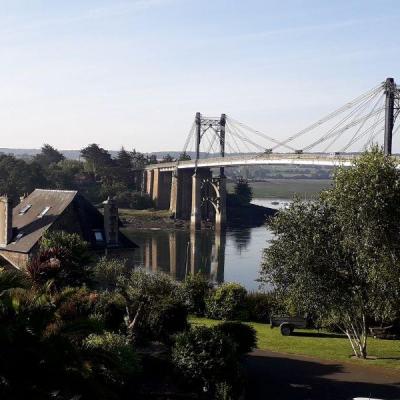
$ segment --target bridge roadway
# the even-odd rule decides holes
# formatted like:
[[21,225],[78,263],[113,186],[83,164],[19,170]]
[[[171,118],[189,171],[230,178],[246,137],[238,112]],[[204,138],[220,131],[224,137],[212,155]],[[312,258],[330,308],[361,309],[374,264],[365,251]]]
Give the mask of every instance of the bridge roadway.
[[157,169],[163,172],[172,171],[176,169],[192,169],[196,167],[203,168],[231,167],[238,166],[267,165],[305,165],[328,166],[350,166],[352,162],[360,155],[358,154],[320,154],[306,153],[302,154],[284,153],[276,153],[272,154],[260,154],[222,157],[199,159],[196,164],[196,160],[181,161],[177,162],[153,164],[147,166],[146,169],[151,170]]

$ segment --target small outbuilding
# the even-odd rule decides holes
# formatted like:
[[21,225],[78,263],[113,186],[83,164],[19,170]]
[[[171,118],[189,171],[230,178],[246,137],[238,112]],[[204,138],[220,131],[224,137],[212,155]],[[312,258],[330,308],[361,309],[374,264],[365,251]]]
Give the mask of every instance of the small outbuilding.
[[19,269],[25,269],[30,259],[38,249],[40,240],[45,232],[49,230],[61,230],[71,233],[76,233],[89,243],[91,250],[98,252],[123,251],[125,259],[138,246],[123,234],[120,230],[120,222],[118,214],[118,209],[114,201],[110,198],[103,203],[104,209],[104,215],[91,203],[76,191],[35,189],[30,195],[22,199],[16,207],[12,208],[10,199],[6,196],[0,196],[0,255],[13,266]]

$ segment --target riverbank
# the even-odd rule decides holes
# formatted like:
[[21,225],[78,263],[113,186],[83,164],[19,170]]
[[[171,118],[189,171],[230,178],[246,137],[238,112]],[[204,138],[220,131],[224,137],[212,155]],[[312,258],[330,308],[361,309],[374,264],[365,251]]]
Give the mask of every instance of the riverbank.
[[[152,209],[144,210],[120,209],[119,212],[121,220],[125,228],[138,229],[161,229],[165,230],[186,229],[190,229],[190,221],[184,220],[176,220],[172,218],[169,210],[158,210]],[[239,206],[227,207],[227,226],[234,227],[257,227],[263,225],[267,219],[275,214],[277,210],[253,204]],[[204,228],[213,229],[212,224],[205,223]]]

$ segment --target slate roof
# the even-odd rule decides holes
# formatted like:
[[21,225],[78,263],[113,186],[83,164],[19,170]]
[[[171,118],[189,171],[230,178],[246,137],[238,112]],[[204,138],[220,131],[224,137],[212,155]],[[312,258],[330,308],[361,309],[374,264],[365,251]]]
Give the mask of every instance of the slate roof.
[[[105,243],[96,242],[93,231],[95,230],[102,231],[104,236],[104,225],[103,214],[87,200],[76,191],[36,189],[13,209],[13,239],[3,250],[22,253],[29,253],[41,238],[45,231],[51,227],[71,204],[78,220],[77,224],[80,228],[84,239],[90,243],[92,248],[105,248]],[[139,247],[120,232],[119,235],[119,246],[125,248],[134,248]],[[47,209],[44,215],[39,215]]]

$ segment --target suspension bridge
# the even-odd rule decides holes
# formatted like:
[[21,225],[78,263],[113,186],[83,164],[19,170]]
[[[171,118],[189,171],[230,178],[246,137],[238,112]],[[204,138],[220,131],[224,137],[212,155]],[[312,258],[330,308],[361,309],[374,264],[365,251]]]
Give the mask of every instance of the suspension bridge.
[[[383,82],[315,122],[283,139],[255,129],[224,114],[219,117],[208,117],[197,113],[184,145],[182,154],[194,154],[193,159],[183,159],[170,163],[151,164],[138,174],[137,179],[143,190],[151,196],[159,209],[169,209],[176,218],[191,220],[192,229],[200,229],[202,220],[214,220],[216,229],[222,228],[226,221],[226,181],[224,169],[231,166],[269,165],[290,164],[297,165],[350,166],[359,153],[375,144],[382,146],[385,154],[392,155],[392,140],[400,129],[398,116],[400,112],[400,90],[392,77]],[[218,173],[214,175],[211,169],[217,169]]]

